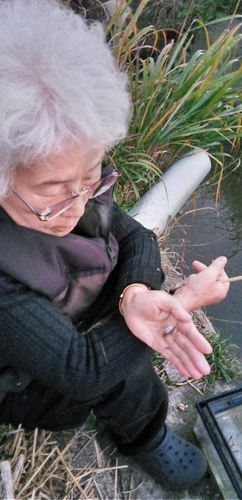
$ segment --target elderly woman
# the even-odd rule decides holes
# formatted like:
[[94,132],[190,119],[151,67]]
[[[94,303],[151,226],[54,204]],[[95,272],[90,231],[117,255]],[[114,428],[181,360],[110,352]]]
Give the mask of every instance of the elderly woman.
[[51,430],[62,430],[82,425],[92,410],[113,437],[120,452],[134,458],[156,480],[169,488],[186,488],[201,478],[206,468],[206,461],[201,451],[178,437],[165,424],[167,413],[167,392],[152,366],[152,353],[155,349],[172,362],[182,374],[196,379],[210,372],[204,355],[211,352],[210,345],[194,326],[190,313],[192,309],[219,301],[226,296],[229,287],[219,281],[226,276],[224,269],[226,257],[218,257],[208,268],[197,260],[193,266],[198,273],[190,276],[185,286],[172,295],[160,290],[164,276],[160,266],[160,255],[155,235],[130,218],[112,200],[112,187],[118,175],[114,168],[101,168],[105,152],[126,136],[131,111],[126,75],[118,70],[98,23],[87,23],[69,8],[54,0],[0,0],[0,146],[1,150],[0,183],[0,333],[0,422],[31,429],[38,427]]

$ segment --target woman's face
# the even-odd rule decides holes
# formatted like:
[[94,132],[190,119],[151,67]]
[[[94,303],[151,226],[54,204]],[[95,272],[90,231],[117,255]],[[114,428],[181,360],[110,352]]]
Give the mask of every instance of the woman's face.
[[[40,213],[48,207],[56,204],[70,197],[73,192],[79,192],[84,188],[93,184],[99,181],[101,174],[101,166],[104,155],[104,146],[99,146],[81,145],[71,142],[67,142],[60,152],[48,155],[42,162],[40,159],[34,161],[28,168],[21,166],[17,167],[11,187],[25,200]],[[49,221],[41,221],[23,202],[12,190],[9,194],[1,203],[2,206],[10,216],[17,224],[56,236],[62,237],[68,234],[76,225],[79,219],[83,214],[89,197],[88,193],[80,196],[74,202],[66,211]]]

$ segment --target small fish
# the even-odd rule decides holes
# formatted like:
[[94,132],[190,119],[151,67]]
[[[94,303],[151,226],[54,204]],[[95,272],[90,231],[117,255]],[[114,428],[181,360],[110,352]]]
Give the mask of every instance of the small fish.
[[174,326],[168,326],[164,331],[163,335],[165,336],[170,334],[174,332],[172,331],[174,331],[176,327]]

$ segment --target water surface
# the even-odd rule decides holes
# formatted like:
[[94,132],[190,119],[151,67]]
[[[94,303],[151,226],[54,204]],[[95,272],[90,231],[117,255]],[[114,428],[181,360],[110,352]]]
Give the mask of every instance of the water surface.
[[[225,270],[230,277],[242,274],[242,180],[238,172],[233,172],[222,182],[221,197],[216,205],[214,187],[208,184],[199,188],[196,194],[187,204],[177,218],[176,224],[171,231],[167,245],[174,250],[180,257],[183,272],[186,276],[192,272],[191,264],[194,259],[198,259],[208,265],[219,255],[224,255],[229,259]],[[242,354],[242,281],[231,283],[229,292],[225,300],[218,304],[206,308],[207,314],[216,329],[224,333],[224,336],[237,345],[238,345]]]

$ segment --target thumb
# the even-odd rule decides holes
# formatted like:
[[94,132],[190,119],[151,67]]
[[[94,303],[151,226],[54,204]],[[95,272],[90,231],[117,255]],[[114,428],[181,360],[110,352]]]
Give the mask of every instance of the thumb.
[[217,270],[223,270],[227,262],[227,258],[224,256],[219,256],[219,257],[212,261],[211,267],[217,268]]

